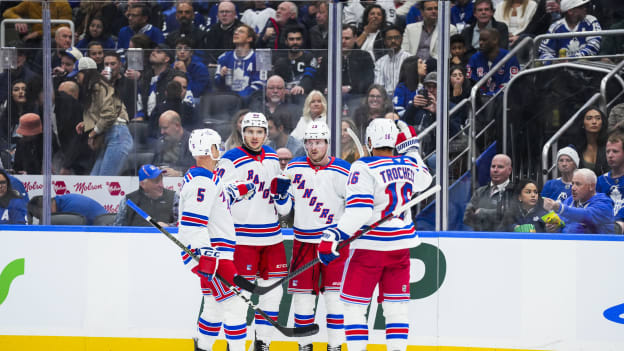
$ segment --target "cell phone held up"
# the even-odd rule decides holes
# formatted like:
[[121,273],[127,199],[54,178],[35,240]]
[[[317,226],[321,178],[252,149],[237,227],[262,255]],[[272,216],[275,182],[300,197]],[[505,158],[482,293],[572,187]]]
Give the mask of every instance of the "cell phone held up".
[[425,107],[429,106],[432,102],[427,90],[424,87],[418,90],[417,91],[417,95],[419,95],[423,96],[426,100],[426,105],[423,106]]

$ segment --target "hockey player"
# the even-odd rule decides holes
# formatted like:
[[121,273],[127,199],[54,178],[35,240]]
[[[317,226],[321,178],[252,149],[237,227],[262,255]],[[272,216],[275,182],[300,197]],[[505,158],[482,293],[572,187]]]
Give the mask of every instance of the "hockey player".
[[[375,286],[379,284],[378,302],[382,304],[386,321],[386,342],[388,350],[406,350],[409,325],[407,304],[410,298],[409,283],[410,257],[409,249],[419,244],[409,209],[402,214],[366,233],[352,243],[342,282],[341,299],[344,303],[344,322],[347,345],[350,351],[366,350],[368,335],[366,314]],[[364,225],[371,225],[407,202],[414,192],[425,191],[432,179],[419,154],[419,144],[414,131],[400,120],[401,135],[391,119],[373,119],[366,130],[366,146],[373,156],[362,158],[352,164],[347,184],[347,196],[345,212],[336,226],[325,230],[318,251],[319,259],[326,265],[340,255],[335,249],[339,241],[346,239]],[[395,143],[400,156],[394,157]]]
[[189,138],[189,146],[192,156],[196,159],[197,167],[193,167],[186,173],[180,194],[179,215],[179,239],[200,257],[197,266],[188,254],[181,252],[184,263],[193,266],[192,271],[200,276],[204,308],[198,322],[199,332],[197,347],[201,350],[210,350],[219,333],[220,328],[223,320],[226,339],[231,350],[244,350],[246,333],[246,324],[245,315],[238,312],[242,306],[248,306],[243,300],[237,297],[218,279],[214,277],[215,272],[232,284],[232,279],[237,273],[233,260],[236,241],[233,221],[230,212],[230,202],[245,199],[253,196],[255,192],[254,183],[235,183],[224,188],[223,184],[214,172],[220,156],[219,150],[221,139],[218,133],[210,129],[193,130]]
[[[272,182],[271,189],[280,215],[287,215],[294,206],[294,234],[293,253],[290,266],[291,271],[314,259],[323,231],[328,228],[334,228],[344,211],[346,185],[350,164],[342,159],[329,156],[330,132],[325,122],[315,121],[310,124],[304,133],[304,143],[307,155],[293,159],[288,165],[283,176],[276,177]],[[319,264],[305,271],[289,282],[288,292],[293,295],[295,327],[314,324],[315,300],[320,290],[323,294],[327,312],[328,351],[339,351],[344,340],[343,319],[343,306],[339,298],[339,293],[343,270],[349,247],[341,249],[343,255],[326,266]],[[300,344],[299,350],[312,351],[312,343]]]
[[[231,209],[236,231],[237,244],[234,256],[234,263],[239,273],[250,281],[258,280],[259,285],[268,285],[277,280],[286,276],[288,272],[283,240],[276,210],[270,192],[271,180],[281,173],[278,157],[273,149],[263,145],[268,136],[268,123],[263,113],[249,112],[243,118],[241,125],[241,133],[243,137],[243,145],[226,152],[219,163],[217,174],[226,183],[238,181],[250,181],[254,183],[258,194],[248,201],[239,202],[232,205]],[[256,335],[255,350],[268,350],[272,331],[272,327],[262,316],[255,314]],[[275,320],[277,320],[282,293],[282,289],[274,289],[273,291],[260,297],[259,307]],[[240,315],[246,315],[247,305],[238,310]]]

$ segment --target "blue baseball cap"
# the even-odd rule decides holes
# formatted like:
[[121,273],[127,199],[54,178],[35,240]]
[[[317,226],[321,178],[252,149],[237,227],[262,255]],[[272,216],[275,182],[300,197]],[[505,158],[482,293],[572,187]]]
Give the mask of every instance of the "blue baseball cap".
[[139,177],[139,181],[142,181],[146,179],[153,179],[159,176],[162,172],[159,168],[155,166],[150,164],[146,164],[146,165],[141,166],[138,172]]

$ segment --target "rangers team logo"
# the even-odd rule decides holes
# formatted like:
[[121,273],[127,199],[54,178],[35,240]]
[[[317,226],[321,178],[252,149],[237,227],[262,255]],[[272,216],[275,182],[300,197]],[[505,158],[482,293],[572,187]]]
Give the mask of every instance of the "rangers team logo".
[[106,182],[110,195],[115,196],[119,196],[119,195],[123,196],[126,194],[124,193],[126,192],[122,191],[121,186],[119,183],[120,182]]
[[60,195],[69,194],[70,192],[71,191],[67,190],[67,187],[64,181],[53,181],[52,184],[53,182],[54,191],[56,195]]
[[403,293],[407,292],[407,286],[406,285],[402,285],[402,289],[401,287]]
[[478,67],[477,70],[477,75],[480,77],[484,75],[484,71],[483,67]]
[[512,75],[516,75],[519,71],[518,67],[514,66],[513,65],[510,69],[511,76]]

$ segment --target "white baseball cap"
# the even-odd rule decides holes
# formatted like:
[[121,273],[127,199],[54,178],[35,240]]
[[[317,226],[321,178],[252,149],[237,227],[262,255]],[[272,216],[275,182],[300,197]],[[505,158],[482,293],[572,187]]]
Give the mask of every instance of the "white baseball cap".
[[592,0],[562,0],[560,4],[560,8],[562,13],[566,12],[571,9],[579,7],[586,4],[590,2]]

